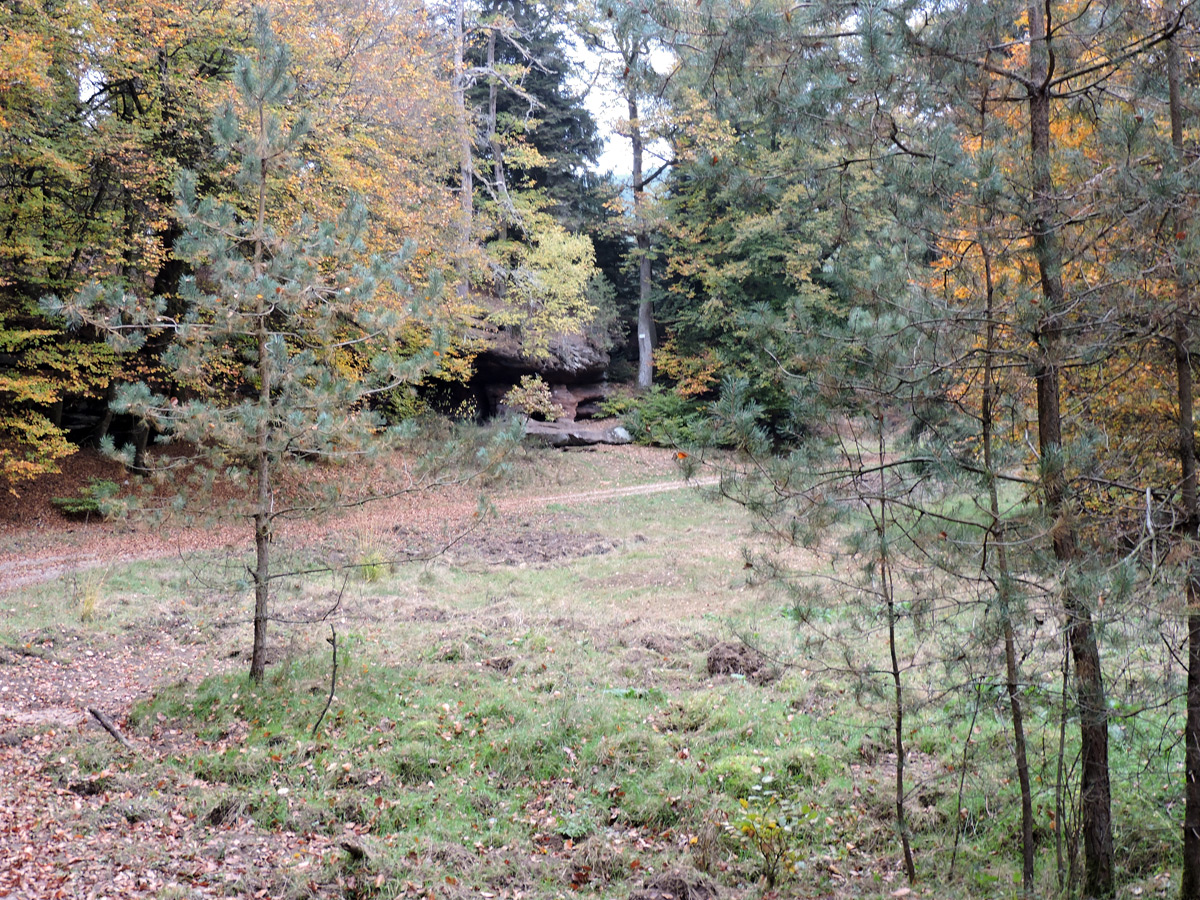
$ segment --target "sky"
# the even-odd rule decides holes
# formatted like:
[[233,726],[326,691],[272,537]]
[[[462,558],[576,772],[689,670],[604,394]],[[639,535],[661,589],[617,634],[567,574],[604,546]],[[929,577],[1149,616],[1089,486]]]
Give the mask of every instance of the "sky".
[[[627,118],[628,112],[625,99],[608,87],[604,75],[595,76],[600,62],[596,54],[576,42],[569,50],[576,65],[575,73],[571,80],[573,88],[581,92],[586,90],[584,105],[594,117],[604,140],[604,146],[595,169],[599,172],[610,172],[618,178],[628,179],[631,174],[631,145],[629,139],[616,133],[617,124]],[[671,53],[659,48],[651,54],[651,63],[658,72],[667,72],[671,67]],[[665,143],[660,141],[647,148],[647,163],[650,169],[657,168],[659,157],[669,151]]]

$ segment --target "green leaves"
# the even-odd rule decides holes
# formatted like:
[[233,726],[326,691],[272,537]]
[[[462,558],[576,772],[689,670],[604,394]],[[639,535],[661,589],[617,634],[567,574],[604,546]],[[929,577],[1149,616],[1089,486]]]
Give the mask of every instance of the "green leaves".
[[740,842],[754,850],[760,858],[760,871],[769,889],[796,871],[799,861],[799,846],[804,836],[803,829],[818,819],[817,811],[809,805],[780,794],[774,786],[773,776],[765,776],[752,787],[749,797],[738,800],[741,810],[725,826]]

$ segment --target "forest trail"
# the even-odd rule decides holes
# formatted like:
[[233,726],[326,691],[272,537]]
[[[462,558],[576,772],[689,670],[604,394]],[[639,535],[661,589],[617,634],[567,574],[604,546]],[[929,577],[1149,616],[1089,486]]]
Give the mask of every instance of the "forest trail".
[[[246,528],[227,522],[201,527],[158,528],[126,523],[83,523],[64,520],[50,504],[31,498],[24,504],[27,527],[11,524],[0,543],[0,595],[27,586],[96,571],[113,565],[166,559],[186,553],[225,548],[232,552],[248,544]],[[295,521],[284,523],[280,530],[291,544],[302,545],[331,533],[381,533],[401,523],[408,532],[445,533],[448,524],[468,522],[478,509],[477,492],[465,485],[380,500],[319,522]],[[631,446],[604,449],[616,467],[640,466],[654,481],[619,486],[548,492],[536,487],[504,488],[488,499],[497,519],[518,517],[554,507],[603,502],[693,488],[711,487],[719,483],[715,475],[683,480],[673,465],[673,451]],[[58,493],[71,492],[60,487]]]

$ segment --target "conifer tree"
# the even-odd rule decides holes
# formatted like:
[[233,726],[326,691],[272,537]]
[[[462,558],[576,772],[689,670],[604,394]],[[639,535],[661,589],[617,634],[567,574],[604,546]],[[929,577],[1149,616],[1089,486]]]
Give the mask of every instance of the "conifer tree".
[[[174,338],[162,361],[181,388],[179,397],[160,396],[145,384],[130,385],[118,395],[117,408],[153,423],[160,432],[198,447],[197,465],[205,480],[225,473],[241,486],[234,511],[254,524],[255,563],[250,569],[255,595],[250,678],[259,682],[264,674],[275,524],[279,519],[335,504],[336,497],[319,493],[304,479],[290,478],[293,493],[280,494],[282,476],[317,460],[380,449],[401,432],[385,428],[368,403],[372,395],[411,380],[430,368],[443,347],[436,329],[424,350],[404,357],[399,351],[404,326],[421,313],[419,299],[400,276],[406,260],[367,255],[364,251],[366,220],[364,205],[351,197],[343,214],[334,222],[281,221],[273,208],[280,185],[293,169],[295,152],[308,133],[307,119],[289,106],[294,86],[290,53],[275,37],[265,12],[255,13],[254,55],[239,57],[233,75],[233,94],[215,117],[211,131],[218,153],[235,168],[235,194],[226,197],[198,195],[196,175],[185,171],[178,183],[177,215],[184,228],[175,250],[192,271],[180,287],[181,315],[166,318],[164,298],[145,301],[116,284],[91,283],[64,304],[51,297],[43,305],[76,326],[86,322],[102,328],[119,349],[137,348],[154,329],[169,329]],[[411,299],[408,315],[400,313],[397,294]]]
[[[915,463],[984,498],[979,507],[988,527],[943,520],[945,530],[979,534],[990,617],[1004,643],[1015,744],[1022,746],[1021,660],[1023,585],[1015,591],[1010,567],[1019,557],[1021,567],[1041,568],[1062,603],[1078,704],[1085,895],[1109,895],[1114,889],[1114,846],[1108,768],[1108,717],[1095,610],[1107,594],[1083,525],[1088,439],[1096,423],[1081,392],[1079,371],[1125,340],[1105,323],[1120,319],[1127,333],[1146,333],[1123,309],[1119,251],[1102,230],[1139,203],[1131,194],[1114,202],[1100,195],[1109,173],[1132,151],[1100,121],[1121,115],[1103,85],[1122,84],[1121,101],[1142,103],[1128,70],[1170,33],[1136,4],[806,4],[804,7],[712,4],[708,19],[690,27],[689,44],[707,49],[675,81],[700,76],[695,82],[738,137],[677,174],[674,203],[716,212],[678,229],[685,239],[697,234],[721,255],[698,254],[677,267],[698,300],[690,312],[738,297],[772,301],[732,321],[763,326],[746,331],[764,350],[758,373],[775,375],[799,400],[804,382],[824,383],[826,398],[857,380],[826,357],[805,359],[813,310],[824,308],[830,322],[889,307],[908,313],[911,365],[882,404],[918,438],[912,461],[898,460],[889,469]],[[803,496],[807,484],[829,494],[831,477],[793,467],[755,485],[753,476],[728,489],[793,528],[797,517],[778,498]],[[874,208],[892,227],[878,230],[875,247],[827,239],[827,249],[800,228],[776,225],[790,213],[798,223]],[[809,311],[809,322],[779,316],[787,297],[774,298],[784,276],[799,271],[818,284],[849,288]],[[996,493],[996,479],[1037,482],[1045,515],[1016,520]],[[1027,892],[1035,885],[1029,764],[1018,751],[1018,777],[1022,788],[1023,881]],[[1020,430],[1002,442],[994,421],[1001,406],[1035,411],[1036,453],[1022,446]],[[861,173],[857,184],[880,181],[868,204],[813,188],[845,173]],[[964,279],[940,299],[933,282],[954,285],[956,257],[991,271]],[[768,201],[756,216],[736,185],[789,198],[794,206]],[[935,564],[961,584],[972,582],[962,558],[940,555]],[[847,280],[835,278],[843,256],[879,260]],[[808,243],[820,252],[802,268],[779,263]],[[927,493],[914,506],[926,522],[942,515]],[[877,271],[890,270],[908,284],[881,283]],[[861,415],[850,392],[841,415]],[[934,565],[929,545],[905,537]],[[824,324],[826,346],[838,346],[832,328]],[[785,156],[791,145],[816,151]]]

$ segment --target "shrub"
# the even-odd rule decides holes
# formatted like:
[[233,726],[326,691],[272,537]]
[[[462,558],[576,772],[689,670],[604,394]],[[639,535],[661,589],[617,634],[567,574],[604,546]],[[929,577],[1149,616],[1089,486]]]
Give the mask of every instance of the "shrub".
[[112,480],[91,478],[87,486],[81,488],[78,494],[74,496],[52,498],[52,502],[64,515],[86,519],[94,515],[109,520],[122,517],[126,511],[126,504],[116,496],[120,493],[120,486]]
[[519,410],[528,416],[554,422],[563,412],[562,408],[553,401],[549,386],[537,375],[526,375],[521,378],[520,382],[505,394],[503,402],[506,406]]
[[726,826],[741,843],[753,849],[761,858],[761,874],[766,880],[768,889],[774,888],[779,879],[795,872],[798,859],[799,830],[816,819],[816,812],[812,807],[781,796],[774,788],[772,776],[765,776],[751,788],[750,797],[739,800],[741,811]]
[[674,391],[655,386],[641,396],[630,398],[617,398],[601,406],[606,415],[620,415],[635,441],[641,444],[657,446],[675,446],[696,444],[705,441],[708,417],[705,404],[681,396]]

